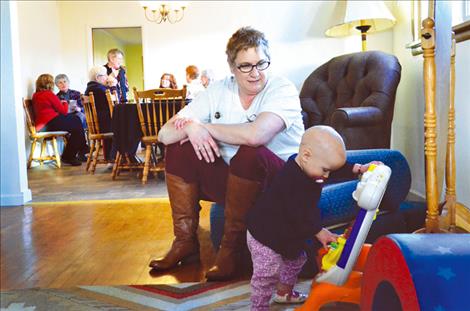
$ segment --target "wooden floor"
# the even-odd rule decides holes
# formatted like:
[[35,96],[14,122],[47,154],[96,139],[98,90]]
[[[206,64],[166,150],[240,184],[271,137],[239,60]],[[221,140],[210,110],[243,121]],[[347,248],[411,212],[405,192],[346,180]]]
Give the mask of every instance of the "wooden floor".
[[32,192],[33,202],[47,202],[66,201],[89,200],[106,200],[140,198],[163,198],[168,196],[165,181],[158,178],[149,179],[146,185],[142,185],[140,180],[137,176],[137,172],[122,172],[114,182],[111,178],[111,171],[106,168],[106,165],[98,165],[94,176],[85,171],[85,164],[78,167],[73,167],[68,165],[64,165],[59,169],[51,162],[48,163],[41,166],[38,165],[28,170],[28,180],[29,186]]
[[209,203],[203,202],[199,232],[201,244],[201,264],[197,263],[177,268],[167,273],[150,274],[147,265],[151,259],[162,255],[169,249],[173,236],[170,209],[165,199],[158,200],[139,200],[115,202],[107,202],[44,204],[37,204],[21,207],[1,208],[1,290],[36,287],[61,288],[82,285],[163,284],[200,281],[204,279],[204,273],[213,262],[214,252],[209,237]]
[[80,167],[63,166],[60,170],[52,164],[34,167],[28,170],[29,185],[33,195],[33,200],[31,204],[19,207],[4,207],[0,208],[1,230],[1,290],[37,287],[60,288],[83,285],[166,284],[184,282],[196,282],[204,279],[204,272],[212,265],[215,255],[209,237],[209,202],[203,203],[199,232],[201,247],[201,262],[174,269],[166,273],[150,275],[148,265],[150,259],[164,255],[169,248],[173,237],[171,214],[165,182],[157,178],[150,179],[144,187],[134,173],[125,172],[115,181],[111,180],[110,172],[102,165],[98,167],[95,175],[86,174],[84,164]]

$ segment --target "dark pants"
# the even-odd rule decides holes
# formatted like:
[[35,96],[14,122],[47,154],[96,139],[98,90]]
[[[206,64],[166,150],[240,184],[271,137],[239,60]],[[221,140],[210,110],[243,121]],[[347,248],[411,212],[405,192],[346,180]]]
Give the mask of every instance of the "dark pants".
[[70,133],[70,135],[67,140],[67,143],[63,152],[62,157],[67,160],[74,159],[79,151],[86,151],[87,149],[86,141],[85,137],[84,130],[79,117],[72,114],[66,115],[59,115],[47,123],[39,132],[54,131],[66,131]]
[[187,143],[181,145],[177,142],[176,144],[168,145],[165,157],[167,173],[181,177],[188,183],[198,183],[200,191],[200,199],[207,200],[223,204],[225,201],[227,179],[229,172],[241,178],[259,182],[265,187],[268,185],[274,176],[284,164],[284,161],[264,146],[256,147],[241,146],[236,154],[231,160],[228,166],[222,158],[216,158],[215,163],[208,163],[204,160],[198,159],[191,144]]
[[[103,104],[104,109],[97,109],[97,113],[99,125],[100,133],[105,133],[112,132],[111,114],[110,113],[109,108],[107,104]],[[104,158],[108,160],[114,160],[116,156],[117,150],[115,145],[114,138],[112,139],[104,139],[102,144]]]

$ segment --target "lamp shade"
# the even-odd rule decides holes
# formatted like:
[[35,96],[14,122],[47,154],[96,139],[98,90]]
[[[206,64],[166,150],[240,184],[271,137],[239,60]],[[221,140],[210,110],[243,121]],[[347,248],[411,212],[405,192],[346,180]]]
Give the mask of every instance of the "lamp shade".
[[356,29],[357,26],[370,26],[367,32],[378,32],[392,27],[396,22],[396,20],[386,6],[383,1],[337,1],[337,6],[335,12],[337,14],[333,17],[334,25],[325,31],[325,35],[332,37],[341,37],[360,33],[360,30]]

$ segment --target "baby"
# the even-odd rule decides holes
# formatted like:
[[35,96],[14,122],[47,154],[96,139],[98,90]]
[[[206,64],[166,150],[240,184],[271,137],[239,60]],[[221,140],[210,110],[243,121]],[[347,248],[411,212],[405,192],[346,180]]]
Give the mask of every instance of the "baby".
[[273,301],[280,303],[300,303],[305,301],[306,295],[293,290],[298,275],[307,258],[304,248],[305,242],[315,236],[326,249],[328,243],[336,241],[338,236],[321,227],[320,211],[317,207],[320,197],[323,183],[329,176],[330,172],[334,171],[335,177],[352,177],[367,170],[369,164],[363,165],[347,163],[344,143],[340,135],[332,128],[328,126],[315,126],[307,130],[303,135],[298,153],[291,156],[284,166],[276,176],[266,191],[262,193],[254,207],[249,211],[247,221],[247,243],[253,260],[253,273],[251,281],[252,291],[251,301],[253,310],[269,310],[269,301],[277,284],[277,291]]

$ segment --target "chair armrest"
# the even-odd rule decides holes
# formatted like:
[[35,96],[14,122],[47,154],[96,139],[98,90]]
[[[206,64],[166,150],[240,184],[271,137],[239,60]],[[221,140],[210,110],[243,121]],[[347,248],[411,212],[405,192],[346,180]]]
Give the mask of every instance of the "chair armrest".
[[370,106],[369,107],[339,108],[334,111],[331,117],[331,126],[337,129],[345,128],[349,127],[372,126],[377,125],[381,123],[383,119],[383,112],[379,108]]

